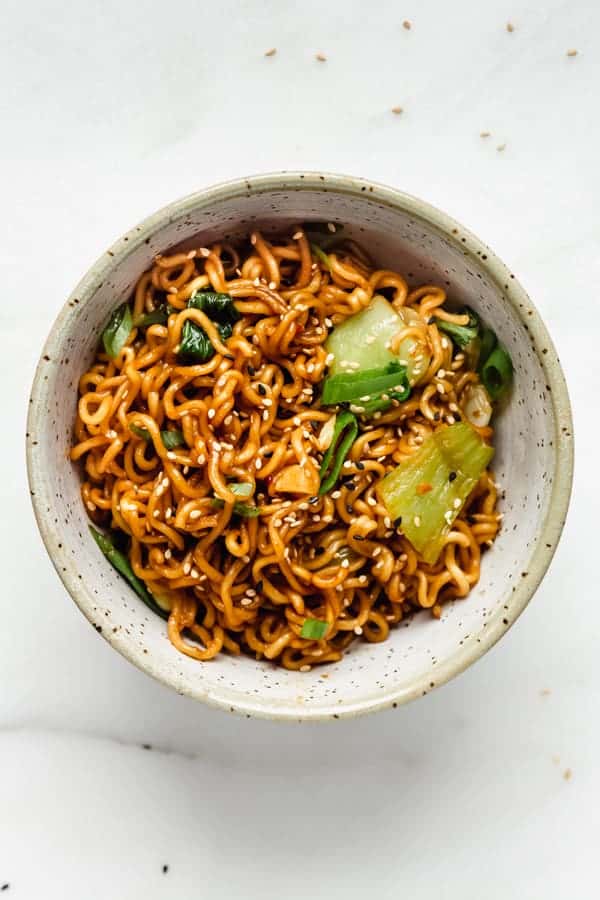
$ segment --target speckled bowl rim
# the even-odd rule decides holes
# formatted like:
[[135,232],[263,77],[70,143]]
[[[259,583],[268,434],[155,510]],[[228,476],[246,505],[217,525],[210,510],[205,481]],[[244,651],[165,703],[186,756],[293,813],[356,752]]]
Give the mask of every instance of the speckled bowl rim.
[[[480,240],[451,217],[427,203],[402,191],[357,177],[317,172],[288,172],[284,171],[232,180],[195,192],[160,209],[117,240],[86,273],[66,302],[50,330],[35,373],[29,404],[27,432],[36,433],[44,413],[44,357],[59,358],[75,301],[92,302],[95,293],[112,270],[136,250],[160,227],[192,211],[210,208],[214,202],[283,190],[332,192],[356,198],[364,197],[409,214],[441,234],[481,267],[504,295],[504,285],[511,283],[506,302],[528,331],[537,357],[549,386],[555,424],[553,447],[556,468],[546,515],[528,566],[528,577],[521,580],[512,596],[510,623],[498,614],[478,636],[480,641],[463,645],[436,668],[436,687],[444,684],[482,657],[508,630],[527,606],[548,568],[561,535],[568,508],[573,478],[573,433],[571,407],[563,372],[552,342],[541,316],[518,281],[497,256]],[[165,673],[160,665],[134,645],[105,630],[101,636],[136,666],[178,692],[224,710],[271,719],[309,721],[346,718],[403,704],[429,692],[429,674],[420,675],[409,685],[338,705],[334,713],[327,710],[299,710],[271,705],[267,694],[240,701],[232,708],[230,696],[220,696],[218,685],[207,690]],[[27,466],[30,492],[37,523],[48,554],[70,596],[93,625],[95,598],[78,577],[77,565],[65,551],[56,551],[52,512],[55,501],[29,442],[27,442]]]

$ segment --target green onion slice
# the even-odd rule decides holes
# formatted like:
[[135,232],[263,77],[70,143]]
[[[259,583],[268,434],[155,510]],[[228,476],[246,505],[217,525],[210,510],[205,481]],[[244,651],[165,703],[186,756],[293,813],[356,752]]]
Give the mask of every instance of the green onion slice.
[[325,379],[323,385],[322,402],[325,406],[345,402],[360,402],[360,397],[367,396],[371,399],[375,399],[381,394],[392,390],[396,392],[396,399],[405,399],[411,394],[405,367],[399,363],[393,362],[383,369],[373,369],[335,375]]
[[459,348],[463,349],[478,336],[481,324],[479,319],[473,311],[467,307],[461,312],[469,316],[468,324],[463,326],[435,317],[435,323],[440,331],[445,332],[454,342]]
[[[242,517],[249,518],[259,517],[260,513],[260,508],[254,505],[241,502],[235,502],[233,505],[233,513]],[[213,507],[220,509],[224,508],[225,502],[220,498],[213,498],[212,503]]]
[[323,458],[319,473],[321,480],[319,495],[323,495],[333,488],[337,481],[344,461],[358,434],[358,424],[354,415],[347,411],[343,411],[336,418],[336,423],[331,443]]
[[152,597],[143,581],[136,576],[127,557],[116,548],[113,537],[100,532],[90,525],[89,529],[95,541],[104,555],[115,569],[122,575],[136,593],[151,610],[164,619],[169,619],[169,613],[161,608]]
[[512,381],[513,373],[513,368],[510,356],[503,346],[498,344],[485,361],[481,369],[481,379],[491,398],[496,400],[506,393],[509,388]]
[[316,619],[307,618],[304,622],[301,631],[301,637],[307,639],[319,640],[323,638],[329,627],[327,622]]
[[[162,430],[160,433],[163,444],[168,451],[185,444],[185,440],[182,432],[176,429]],[[150,433],[147,429],[139,427],[134,424],[130,424],[129,429],[133,434],[146,441],[150,441],[151,437]]]
[[114,310],[102,335],[102,341],[106,352],[111,359],[116,358],[128,339],[133,327],[131,309],[127,304],[123,304]]

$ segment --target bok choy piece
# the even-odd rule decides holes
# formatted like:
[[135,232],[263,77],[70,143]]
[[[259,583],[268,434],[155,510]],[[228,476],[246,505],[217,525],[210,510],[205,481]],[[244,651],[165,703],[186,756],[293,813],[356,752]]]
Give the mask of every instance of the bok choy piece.
[[370,369],[354,372],[342,373],[328,377],[324,382],[322,394],[322,403],[328,405],[346,402],[358,402],[362,397],[372,400],[379,398],[382,392],[391,391],[402,394],[402,399],[406,399],[410,392],[406,376],[406,369],[396,361],[392,361],[383,369]]
[[[188,302],[188,308],[195,308],[204,312],[215,324],[222,341],[228,340],[233,331],[233,326],[240,317],[233,300],[228,294],[208,290],[204,290],[195,293]],[[194,322],[187,320],[182,327],[180,347],[178,355],[181,360],[192,364],[208,362],[214,355],[214,348],[204,329]]]
[[471,492],[492,458],[494,452],[468,423],[461,422],[437,431],[424,442],[421,448],[378,483],[376,492],[392,519],[399,520],[402,531],[427,564],[435,564],[453,523]]
[[128,339],[133,327],[132,317],[132,313],[128,304],[122,304],[114,310],[102,335],[102,341],[106,352],[111,359],[116,358]]
[[[167,450],[171,450],[179,446],[183,446],[185,442],[182,432],[176,429],[170,430],[161,430],[160,434],[163,444]],[[133,424],[129,424],[129,430],[144,441],[150,441],[151,437],[150,432],[146,429]]]

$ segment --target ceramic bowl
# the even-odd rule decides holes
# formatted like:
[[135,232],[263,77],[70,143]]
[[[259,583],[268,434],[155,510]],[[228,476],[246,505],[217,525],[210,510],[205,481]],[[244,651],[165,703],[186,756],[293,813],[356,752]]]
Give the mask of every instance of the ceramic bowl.
[[[30,401],[27,442],[29,480],[34,509],[47,551],[68,592],[102,637],[138,667],[180,693],[246,715],[305,720],[346,717],[400,704],[430,692],[472,664],[505,634],[528,603],[546,571],[556,547],[567,510],[572,478],[572,424],[566,384],[552,343],[539,314],[516,279],[487,246],[444,213],[397,190],[355,178],[314,173],[281,173],[248,178],[206,189],[169,205],[127,233],[96,262],[69,298],[51,330],[37,368]],[[341,662],[304,673],[286,671],[266,662],[224,654],[205,664],[180,655],[169,642],[164,621],[152,615],[100,554],[88,531],[86,514],[80,496],[80,473],[68,460],[75,414],[78,378],[92,360],[101,331],[112,309],[130,296],[134,283],[156,255],[195,237],[196,246],[244,235],[253,227],[285,227],[312,220],[342,223],[349,234],[365,244],[380,265],[404,272],[411,284],[441,283],[453,301],[469,303],[493,328],[512,356],[516,373],[511,400],[497,420],[495,474],[505,493],[501,502],[503,530],[483,561],[481,580],[468,597],[445,606],[440,622],[425,613],[395,629],[386,643],[356,643]]]

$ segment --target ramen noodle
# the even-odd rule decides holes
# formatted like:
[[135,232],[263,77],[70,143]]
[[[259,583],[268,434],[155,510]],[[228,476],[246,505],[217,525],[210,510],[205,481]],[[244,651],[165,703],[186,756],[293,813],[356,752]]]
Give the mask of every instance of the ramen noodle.
[[304,225],[274,239],[255,231],[236,247],[224,242],[158,257],[139,279],[132,299],[114,311],[92,364],[81,377],[72,459],[82,465],[82,497],[101,549],[144,601],[165,619],[171,644],[185,655],[205,662],[223,651],[246,654],[299,671],[339,660],[353,641],[381,642],[414,610],[427,609],[439,619],[445,602],[466,596],[479,579],[482,554],[499,531],[498,490],[488,465],[493,437],[490,417],[511,376],[510,359],[491,331],[469,310],[450,311],[443,288],[427,284],[410,289],[401,273],[375,267],[364,248],[345,238],[341,226]]

